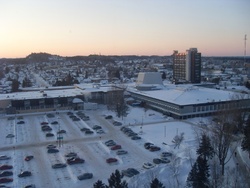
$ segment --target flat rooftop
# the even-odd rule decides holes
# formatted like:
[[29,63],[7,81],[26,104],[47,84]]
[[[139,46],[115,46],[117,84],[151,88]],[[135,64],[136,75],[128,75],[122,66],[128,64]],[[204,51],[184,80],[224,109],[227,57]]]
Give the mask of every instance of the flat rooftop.
[[140,91],[136,89],[131,87],[129,90],[132,92],[142,95],[154,98],[160,100],[180,105],[187,105],[200,104],[212,102],[216,102],[231,101],[235,95],[242,95],[242,94],[230,91],[226,91],[214,89],[195,86],[185,85],[168,85],[170,86],[166,86],[162,89],[158,90],[144,91]]

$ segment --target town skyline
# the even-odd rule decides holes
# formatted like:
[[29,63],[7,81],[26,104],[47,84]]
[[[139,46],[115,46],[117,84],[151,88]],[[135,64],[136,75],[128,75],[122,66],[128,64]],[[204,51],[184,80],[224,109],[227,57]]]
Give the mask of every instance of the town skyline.
[[[172,55],[174,49],[184,53],[188,49],[193,47],[198,49],[202,56],[244,56],[244,39],[245,35],[250,36],[250,26],[248,23],[250,16],[248,9],[250,2],[246,0],[237,1],[229,0],[200,2],[195,0],[187,1],[165,1],[161,0],[153,1],[146,0],[142,2],[138,0],[134,1],[127,1],[123,0],[119,1],[112,0],[106,1],[95,0],[91,1],[60,1],[56,0],[52,2],[47,0],[34,2],[30,0],[24,0],[20,1],[0,2],[0,20],[2,24],[0,34],[2,37],[0,45],[0,58],[17,58],[24,57],[33,52],[36,53],[43,52],[65,56],[86,56],[91,54],[110,55],[130,55],[147,56],[154,55],[165,56]],[[246,56],[250,55],[248,48],[250,40],[246,40]]]

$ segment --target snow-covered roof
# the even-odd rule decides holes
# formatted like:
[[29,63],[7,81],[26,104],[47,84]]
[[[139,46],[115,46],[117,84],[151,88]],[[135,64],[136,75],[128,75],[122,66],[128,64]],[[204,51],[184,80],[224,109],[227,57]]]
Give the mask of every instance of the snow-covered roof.
[[219,90],[215,89],[199,87],[195,86],[175,86],[170,87],[166,87],[166,88],[161,90],[143,91],[139,91],[135,89],[129,90],[136,93],[164,101],[180,105],[203,104],[201,103],[217,102],[228,101],[232,100],[232,97],[236,94],[235,92]]

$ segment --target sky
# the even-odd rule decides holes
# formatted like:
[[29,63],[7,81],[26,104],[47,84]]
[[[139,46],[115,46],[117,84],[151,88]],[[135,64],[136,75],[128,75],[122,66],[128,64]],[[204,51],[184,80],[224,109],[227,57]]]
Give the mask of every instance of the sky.
[[[64,56],[87,55],[91,54],[112,55],[171,55],[174,49],[183,52],[192,47],[196,47],[203,56],[244,56],[244,37],[250,38],[250,0],[211,0],[207,1],[195,0],[52,0],[0,0],[0,57],[12,58],[21,57],[25,57],[31,53],[45,52]],[[250,44],[249,39],[246,42],[246,55],[250,56]]]

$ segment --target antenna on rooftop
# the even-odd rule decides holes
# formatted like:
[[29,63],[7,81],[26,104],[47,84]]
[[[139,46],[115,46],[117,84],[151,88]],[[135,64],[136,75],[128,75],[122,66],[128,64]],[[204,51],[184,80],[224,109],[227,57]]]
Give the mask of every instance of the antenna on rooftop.
[[245,33],[244,42],[244,63],[246,60],[246,47],[247,35]]

